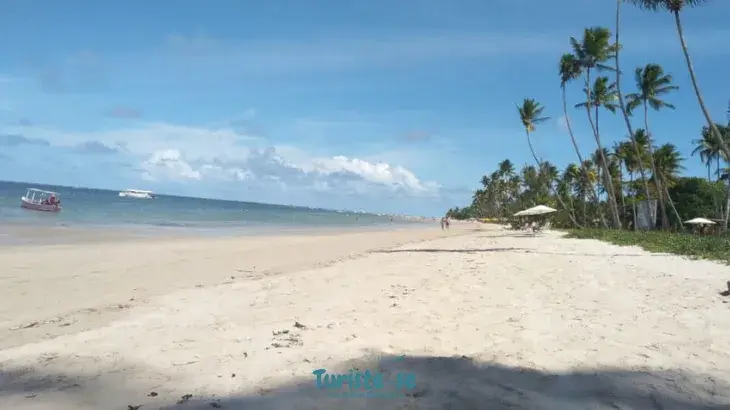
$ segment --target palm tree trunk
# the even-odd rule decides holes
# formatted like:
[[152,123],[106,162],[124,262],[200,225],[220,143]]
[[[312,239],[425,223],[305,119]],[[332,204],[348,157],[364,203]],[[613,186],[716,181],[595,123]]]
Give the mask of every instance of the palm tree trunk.
[[[632,200],[633,220],[633,230],[636,230],[636,223],[637,219],[636,208],[636,200],[635,196],[633,202]],[[634,181],[633,172],[629,172],[630,180],[630,185],[633,189]]]
[[[569,217],[575,226],[582,229],[583,227],[579,224],[577,222],[573,211],[566,206],[561,196],[557,192],[553,186],[552,181],[549,181],[548,185],[551,192],[555,196],[562,207],[567,211]],[[526,129],[526,133],[529,147],[530,151],[538,166],[538,171],[539,173],[542,163],[538,158],[535,153],[533,146],[532,146],[530,133],[528,129]]]
[[665,179],[663,178],[662,177],[663,181],[664,193],[665,194],[671,208],[681,228],[684,229],[684,225],[683,224],[682,219],[678,213],[678,212],[670,195],[668,189],[668,185]]
[[645,99],[643,103],[644,117],[644,124],[649,140],[647,151],[648,152],[657,193],[657,197],[662,215],[662,228],[664,229],[668,228],[668,218],[666,210],[666,204],[664,200],[664,195],[662,185],[660,180],[660,176],[657,172],[653,152],[651,137],[651,133],[649,129],[648,118],[648,107],[647,102]]
[[717,179],[717,181],[720,181],[721,174],[720,169],[720,153],[717,153],[716,160]]
[[727,231],[728,227],[728,223],[730,219],[730,179],[728,179],[726,199],[725,213],[724,220],[724,230]]
[[[630,119],[626,108],[621,90],[620,82],[621,78],[620,63],[620,44],[619,40],[620,24],[620,9],[621,3],[625,0],[617,0],[615,36],[615,44],[618,46],[615,54],[616,83],[617,93],[619,104],[635,154],[638,162],[640,175],[644,184],[644,189],[647,201],[651,199],[650,191],[640,150],[634,134]],[[652,207],[649,207],[650,219],[656,221],[656,216]]]
[[675,22],[678,34],[689,72],[695,93],[702,111],[707,121],[710,128],[718,140],[722,150],[729,159],[730,157],[730,150],[718,128],[712,120],[708,111],[705,105],[699,89],[693,67],[684,36],[679,11],[674,11]]
[[623,180],[623,165],[620,160],[619,165],[620,168],[618,178],[619,192],[621,200],[621,210],[620,214],[623,218],[622,219],[622,227],[625,220],[626,207],[625,196],[625,192]]
[[573,214],[574,216],[575,214],[575,204],[573,198],[573,196],[568,193],[569,194],[568,197],[570,203],[570,207]]
[[[586,178],[588,178],[587,171],[584,165],[583,158],[574,135],[570,119],[568,115],[567,105],[566,90],[565,85],[561,86],[562,93],[563,107],[566,124],[568,131],[570,137],[578,158],[582,172]],[[605,228],[609,228],[607,223],[602,209],[599,208],[599,215],[603,225]],[[598,195],[595,189],[595,187],[591,186],[592,200],[599,202]]]
[[621,229],[621,225],[617,204],[615,198],[613,187],[610,180],[610,174],[606,160],[600,140],[600,136],[598,130],[598,106],[595,107],[596,115],[596,121],[594,122],[590,109],[591,103],[590,68],[586,70],[586,82],[587,102],[586,107],[587,113],[594,135],[598,148],[604,175],[604,180],[607,180],[606,186],[606,190],[608,198],[608,203],[614,229]]

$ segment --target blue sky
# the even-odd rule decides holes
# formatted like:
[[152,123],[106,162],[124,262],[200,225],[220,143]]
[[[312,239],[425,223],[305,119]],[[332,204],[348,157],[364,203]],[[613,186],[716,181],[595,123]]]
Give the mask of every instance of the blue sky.
[[[505,157],[520,165],[532,162],[514,105],[527,96],[538,99],[552,118],[533,134],[538,155],[561,166],[576,159],[563,125],[557,63],[562,52],[569,51],[568,37],[581,35],[584,26],[614,26],[615,2],[599,0],[491,0],[308,1],[183,0],[173,1],[4,0],[0,10],[0,179],[117,189],[131,187],[172,193],[291,204],[438,215],[451,206],[467,203],[480,178]],[[652,132],[659,141],[675,143],[688,159],[684,162],[689,174],[706,175],[698,159],[688,156],[704,122],[692,90],[671,15],[646,13],[624,5],[622,63],[626,71],[653,61],[675,76],[680,91],[666,98],[678,109],[650,114]],[[687,39],[704,98],[715,120],[724,123],[729,94],[727,71],[730,60],[730,2],[717,1],[683,15]],[[571,109],[571,118],[584,153],[596,149],[583,111]],[[602,137],[606,146],[626,135],[621,117],[604,114],[601,119]],[[569,89],[571,105],[581,100],[579,83]],[[624,92],[633,87],[632,75],[624,77]]]

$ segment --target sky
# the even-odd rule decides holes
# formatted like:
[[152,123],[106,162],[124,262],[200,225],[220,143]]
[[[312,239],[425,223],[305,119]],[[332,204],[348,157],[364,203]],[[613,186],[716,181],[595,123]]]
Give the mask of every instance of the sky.
[[[557,64],[562,53],[570,51],[569,36],[580,37],[585,26],[615,26],[615,2],[600,0],[447,0],[353,0],[259,1],[237,0],[193,1],[3,0],[0,4],[0,179],[112,189],[139,188],[163,193],[367,211],[439,215],[451,206],[467,205],[482,176],[507,157],[520,166],[533,163],[515,105],[530,97],[544,104],[550,120],[541,124],[532,136],[537,155],[561,167],[577,160],[565,128]],[[657,141],[674,143],[684,155],[687,175],[707,175],[698,158],[689,156],[705,122],[694,94],[671,14],[640,11],[627,4],[622,14],[623,92],[634,92],[633,68],[658,62],[681,89],[665,99],[678,108],[650,113],[650,129]],[[727,68],[730,64],[730,2],[717,0],[682,15],[685,33],[703,97],[715,121],[724,123],[730,92]],[[572,106],[582,100],[581,82],[568,87],[569,115],[582,151],[588,154],[597,148],[584,112]],[[608,148],[627,135],[622,117],[605,112],[600,115],[601,139]]]

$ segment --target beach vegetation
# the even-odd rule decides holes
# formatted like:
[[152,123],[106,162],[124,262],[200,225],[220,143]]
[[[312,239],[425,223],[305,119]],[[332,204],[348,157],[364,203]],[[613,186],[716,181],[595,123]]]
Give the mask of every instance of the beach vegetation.
[[[516,164],[509,159],[499,162],[491,173],[483,175],[469,205],[449,210],[446,215],[458,219],[474,218],[511,223],[515,212],[538,205],[546,205],[559,210],[551,218],[553,227],[571,229],[571,235],[608,240],[616,243],[641,245],[647,249],[699,257],[714,257],[721,251],[730,255],[726,233],[730,214],[730,106],[726,124],[713,121],[702,97],[681,21],[682,13],[685,9],[709,5],[705,0],[616,0],[616,19],[614,29],[598,26],[584,28],[580,36],[567,38],[565,51],[558,59],[557,69],[562,99],[561,120],[577,160],[560,168],[535,149],[534,139],[540,137],[539,125],[549,118],[549,108],[531,96],[518,105],[515,121],[519,118],[534,164]],[[706,122],[698,125],[696,135],[686,137],[693,145],[692,152],[682,153],[677,146],[650,131],[651,118],[654,112],[675,110],[673,96],[682,91],[674,82],[673,74],[666,72],[661,65],[650,61],[628,70],[621,69],[620,58],[624,45],[620,43],[621,13],[623,4],[654,12],[666,12],[672,19],[678,34],[678,47],[682,52],[691,80],[691,87]],[[571,115],[584,115],[595,144],[591,147],[580,147]],[[626,127],[626,135],[608,147],[602,137],[606,121],[622,121]],[[707,179],[682,175],[687,160],[700,160],[707,170]],[[714,228],[700,230],[705,235],[697,235],[696,225],[685,226],[684,221],[699,217],[715,221]],[[579,91],[581,98],[571,102],[569,95],[570,90]],[[637,226],[649,231],[639,233]],[[648,200],[657,206],[647,206]]]
[[569,238],[600,240],[621,246],[638,246],[647,251],[661,253],[669,253],[699,259],[704,259],[720,261],[730,265],[730,235],[726,234],[715,236],[702,236],[684,232],[646,231],[610,230],[602,229],[582,229],[578,230],[570,230],[567,236]]

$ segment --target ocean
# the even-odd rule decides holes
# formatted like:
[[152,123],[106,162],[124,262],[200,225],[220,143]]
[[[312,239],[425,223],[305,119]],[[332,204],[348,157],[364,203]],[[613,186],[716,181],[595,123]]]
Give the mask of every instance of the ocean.
[[[151,200],[118,197],[118,191],[0,181],[0,225],[6,233],[14,227],[60,227],[83,228],[127,228],[139,231],[191,231],[220,233],[231,232],[246,234],[265,233],[280,231],[309,230],[319,228],[375,228],[396,225],[412,225],[418,223],[407,219],[374,214],[247,202],[173,196],[155,194],[158,198]],[[30,187],[59,193],[63,208],[60,213],[49,213],[26,210],[20,207],[20,198]]]

